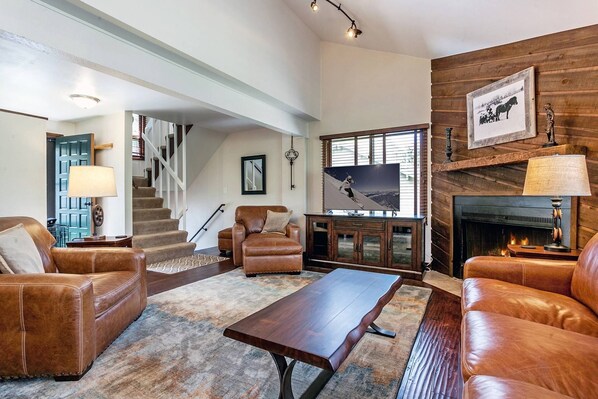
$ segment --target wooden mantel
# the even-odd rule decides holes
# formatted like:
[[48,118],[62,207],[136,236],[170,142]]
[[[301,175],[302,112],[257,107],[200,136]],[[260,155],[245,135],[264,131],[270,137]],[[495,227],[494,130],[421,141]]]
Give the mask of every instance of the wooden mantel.
[[540,148],[534,150],[514,152],[484,157],[468,159],[466,160],[439,164],[437,163],[432,165],[432,172],[444,172],[459,171],[469,169],[493,166],[498,166],[525,162],[534,157],[555,155],[580,154],[586,154],[587,147],[567,144],[552,147]]

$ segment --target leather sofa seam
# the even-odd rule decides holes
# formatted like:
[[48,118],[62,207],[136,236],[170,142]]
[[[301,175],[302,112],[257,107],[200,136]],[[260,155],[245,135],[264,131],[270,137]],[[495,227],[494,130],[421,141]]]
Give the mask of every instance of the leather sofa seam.
[[19,314],[21,331],[22,339],[21,343],[22,361],[24,374],[26,375],[28,374],[26,362],[26,334],[24,316],[24,301],[23,297],[24,285],[20,283],[19,288]]

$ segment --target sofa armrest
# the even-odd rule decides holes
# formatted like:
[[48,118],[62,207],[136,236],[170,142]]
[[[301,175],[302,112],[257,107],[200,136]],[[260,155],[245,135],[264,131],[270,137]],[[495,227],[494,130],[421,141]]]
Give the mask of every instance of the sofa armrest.
[[52,255],[57,268],[62,273],[77,274],[98,273],[116,271],[133,271],[141,273],[145,276],[146,265],[145,254],[142,249],[132,248],[52,248]]
[[469,278],[485,278],[494,279],[561,294],[571,296],[571,281],[576,262],[572,261],[547,260],[523,258],[484,256],[479,256],[468,259],[465,263],[464,270],[464,279]]
[[36,274],[0,275],[0,354],[0,375],[4,377],[12,376],[67,375],[81,375],[95,359],[95,318],[93,288],[91,280],[84,276],[49,273]]
[[286,236],[299,243],[300,243],[300,227],[297,225],[293,223],[288,223],[286,227]]
[[235,223],[232,228],[233,257],[233,262],[235,266],[239,266],[243,264],[242,244],[246,237],[246,230],[245,226],[241,223]]

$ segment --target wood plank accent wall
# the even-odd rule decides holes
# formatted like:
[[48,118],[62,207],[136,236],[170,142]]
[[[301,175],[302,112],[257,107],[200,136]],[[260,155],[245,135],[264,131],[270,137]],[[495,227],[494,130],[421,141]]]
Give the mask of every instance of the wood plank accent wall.
[[[556,139],[559,144],[573,144],[587,147],[587,162],[593,197],[580,197],[578,203],[576,232],[572,240],[581,249],[598,230],[598,24],[587,27],[553,34],[510,44],[438,59],[432,60],[432,127],[431,131],[432,163],[441,163],[445,158],[445,127],[453,127],[453,157],[455,161],[538,148],[546,141],[546,122],[543,104],[551,103],[555,113],[555,125]],[[536,107],[538,136],[534,138],[471,150],[467,149],[467,127],[466,94],[474,90],[530,67],[535,66]],[[437,172],[432,174],[432,254],[434,259],[433,268],[444,273],[452,274],[452,203],[454,195],[469,194],[521,195],[527,163],[513,165],[473,169],[455,172]]]

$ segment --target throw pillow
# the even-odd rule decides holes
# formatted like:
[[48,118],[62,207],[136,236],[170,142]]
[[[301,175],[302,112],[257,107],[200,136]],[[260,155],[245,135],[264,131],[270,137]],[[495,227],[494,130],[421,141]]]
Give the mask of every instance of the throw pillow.
[[23,225],[23,223],[0,232],[0,254],[7,266],[14,274],[35,273],[45,273],[43,266],[42,260],[33,240]]
[[267,215],[265,223],[261,233],[271,233],[286,234],[286,227],[289,222],[292,212],[293,211],[283,212],[274,212],[267,209]]
[[14,274],[10,268],[9,268],[4,259],[0,255],[0,274]]

